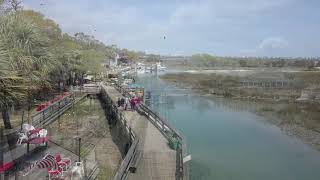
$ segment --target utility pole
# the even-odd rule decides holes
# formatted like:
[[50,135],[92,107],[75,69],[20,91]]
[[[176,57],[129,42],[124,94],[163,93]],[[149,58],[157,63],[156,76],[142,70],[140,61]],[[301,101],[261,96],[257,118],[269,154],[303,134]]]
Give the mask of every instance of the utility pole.
[[78,143],[79,147],[77,148],[79,148],[78,161],[79,162],[81,162],[81,137],[78,137],[78,139],[79,143],[78,141],[79,145]]
[[81,137],[79,136],[75,136],[74,139],[78,141],[78,162],[81,162]]

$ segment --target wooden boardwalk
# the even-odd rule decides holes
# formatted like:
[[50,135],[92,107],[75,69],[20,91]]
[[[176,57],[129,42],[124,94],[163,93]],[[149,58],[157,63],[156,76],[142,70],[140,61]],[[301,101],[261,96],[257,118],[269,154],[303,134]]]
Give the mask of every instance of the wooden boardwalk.
[[[137,169],[135,173],[130,173],[128,177],[129,180],[158,180],[162,179],[167,180],[171,180],[175,179],[176,165],[176,151],[171,149],[168,145],[168,141],[161,133],[146,117],[139,114],[135,111],[123,111],[124,118],[128,121],[128,123],[136,134],[140,140],[137,149],[137,151],[141,153],[141,158],[138,165]],[[110,86],[103,86],[108,94],[115,103],[119,97],[122,97],[122,94],[117,91],[114,87]]]

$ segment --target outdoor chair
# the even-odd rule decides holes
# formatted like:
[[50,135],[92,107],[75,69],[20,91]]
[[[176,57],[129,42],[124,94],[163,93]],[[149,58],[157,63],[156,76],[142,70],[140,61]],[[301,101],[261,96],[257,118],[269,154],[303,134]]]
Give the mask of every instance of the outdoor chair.
[[55,158],[56,160],[56,161],[61,168],[66,171],[70,166],[71,164],[71,159],[67,158],[63,158],[62,159],[61,154],[56,154]]
[[59,168],[54,170],[50,168],[48,168],[48,170],[49,180],[59,178],[59,179],[65,175],[63,174],[64,172],[62,168],[60,166]]

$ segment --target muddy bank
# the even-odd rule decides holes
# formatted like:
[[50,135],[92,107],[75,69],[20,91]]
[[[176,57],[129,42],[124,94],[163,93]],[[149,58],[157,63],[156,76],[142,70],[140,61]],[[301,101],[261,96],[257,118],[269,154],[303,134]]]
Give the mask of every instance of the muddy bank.
[[225,97],[229,97],[241,99],[253,99],[277,101],[294,101],[301,96],[302,91],[307,88],[315,88],[319,87],[320,81],[320,72],[306,72],[302,71],[298,72],[292,72],[288,71],[284,72],[280,71],[269,72],[269,71],[256,70],[252,71],[230,70],[214,70],[216,71],[204,72],[188,72],[173,74],[166,74],[160,77],[167,82],[180,85],[186,86],[205,93],[212,94]]
[[[232,78],[223,76],[221,80],[221,75],[216,74],[210,77],[209,75],[184,74],[168,74],[161,77],[162,79],[171,84],[179,87],[192,89],[194,93],[198,95],[201,94],[213,99],[214,101],[230,108],[234,108],[246,111],[250,111],[260,116],[264,116],[267,121],[279,127],[285,133],[290,136],[296,137],[305,143],[310,145],[320,151],[320,109],[319,105],[310,103],[295,103],[294,99],[287,95],[285,100],[278,98],[273,98],[265,96],[259,97],[257,94],[253,95],[250,90],[246,89],[245,96],[235,96],[222,93],[212,93],[212,89],[220,89],[220,92],[231,86],[237,77]],[[224,87],[210,83],[211,80],[216,81],[222,80],[227,83]],[[273,97],[275,94],[279,95],[279,93],[274,90],[263,90],[265,94],[269,92]],[[289,93],[285,90],[280,90],[281,93]],[[228,99],[227,104],[224,98]],[[295,95],[298,96],[299,92]]]

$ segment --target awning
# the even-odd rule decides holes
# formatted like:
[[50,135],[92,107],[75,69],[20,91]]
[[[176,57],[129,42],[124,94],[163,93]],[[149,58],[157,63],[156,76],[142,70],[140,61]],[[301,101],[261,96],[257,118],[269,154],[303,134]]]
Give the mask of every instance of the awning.
[[143,86],[139,84],[130,84],[129,83],[128,88],[143,88]]

